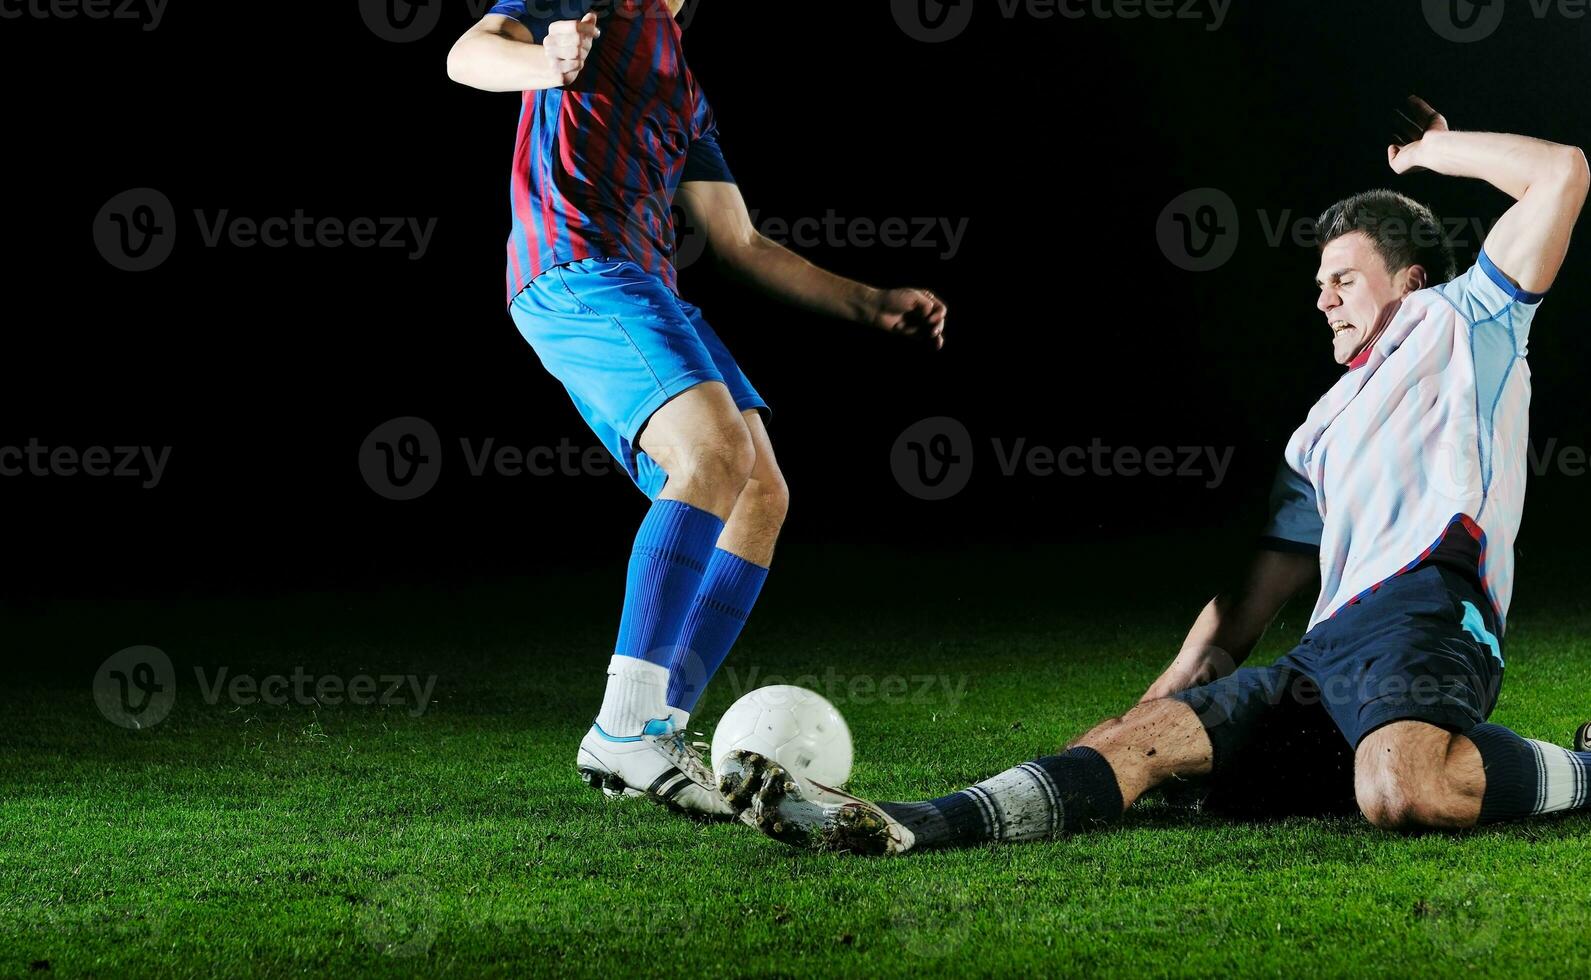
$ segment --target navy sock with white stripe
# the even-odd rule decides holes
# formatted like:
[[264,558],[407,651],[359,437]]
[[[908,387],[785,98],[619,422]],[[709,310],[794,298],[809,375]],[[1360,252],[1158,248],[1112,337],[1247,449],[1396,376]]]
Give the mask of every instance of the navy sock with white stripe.
[[957,793],[922,803],[883,803],[878,806],[914,833],[917,847],[957,847],[987,842],[1037,840],[1120,819],[1125,809],[1116,776],[1107,760],[1093,748],[1080,747],[1016,767]]
[[1486,779],[1480,822],[1487,823],[1517,819],[1542,814],[1591,808],[1591,752],[1574,752],[1552,744],[1526,739],[1501,726],[1482,723],[1464,734],[1480,751]]

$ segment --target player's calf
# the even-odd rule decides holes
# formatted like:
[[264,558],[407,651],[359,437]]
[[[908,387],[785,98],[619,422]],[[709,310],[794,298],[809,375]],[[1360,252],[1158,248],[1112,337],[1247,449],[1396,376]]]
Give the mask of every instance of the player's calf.
[[1387,830],[1451,830],[1551,813],[1591,809],[1591,754],[1525,738],[1501,726],[1483,723],[1457,735],[1427,723],[1403,720],[1376,730],[1361,743],[1355,762],[1356,791],[1362,812],[1372,824]]

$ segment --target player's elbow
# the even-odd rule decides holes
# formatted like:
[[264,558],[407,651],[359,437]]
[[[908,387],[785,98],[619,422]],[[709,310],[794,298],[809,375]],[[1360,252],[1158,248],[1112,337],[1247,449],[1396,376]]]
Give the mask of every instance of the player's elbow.
[[448,54],[446,64],[448,78],[453,82],[471,87],[476,87],[472,71],[471,34],[466,34],[454,43]]

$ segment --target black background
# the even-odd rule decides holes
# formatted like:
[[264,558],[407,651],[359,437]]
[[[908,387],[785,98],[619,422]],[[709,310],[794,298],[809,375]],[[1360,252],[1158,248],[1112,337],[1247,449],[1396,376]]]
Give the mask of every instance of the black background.
[[[1156,551],[1175,559],[1204,531],[1254,532],[1281,443],[1338,372],[1315,302],[1313,249],[1266,233],[1368,186],[1397,186],[1454,219],[1494,221],[1509,202],[1489,186],[1427,174],[1398,179],[1384,163],[1393,109],[1412,91],[1445,112],[1454,127],[1521,132],[1581,146],[1591,142],[1591,22],[1510,0],[1494,34],[1471,44],[1442,38],[1420,2],[1232,3],[1218,30],[1206,3],[1195,18],[1047,17],[979,0],[965,32],[939,44],[914,39],[887,2],[821,6],[703,1],[691,7],[686,53],[718,112],[727,157],[760,217],[967,220],[960,252],[825,242],[801,250],[821,265],[875,284],[929,286],[951,303],[949,343],[939,355],[851,325],[814,321],[724,283],[705,260],[685,270],[683,292],[703,306],[774,408],[773,436],[794,493],[788,548],[848,541],[944,550],[978,543],[1063,550],[1073,540],[1151,535]],[[545,375],[502,308],[508,174],[519,98],[467,90],[446,79],[445,53],[481,5],[436,0],[436,25],[390,41],[377,4],[221,5],[172,0],[161,22],[28,16],[1,21],[9,178],[0,445],[172,447],[163,482],[35,475],[0,478],[8,590],[66,595],[308,587],[558,571],[576,562],[620,563],[646,504],[623,476],[468,476],[458,440],[528,446],[594,443],[558,385]],[[1533,432],[1538,444],[1589,444],[1586,246],[1579,245],[1535,327]],[[1001,476],[990,442],[1084,447],[1096,438],[1113,447],[1232,446],[1232,469],[1216,489],[1201,478]],[[401,249],[205,247],[192,213],[434,220],[435,234],[418,262]],[[419,416],[440,432],[446,454],[437,488],[415,502],[384,500],[360,475],[359,447],[378,424]],[[891,474],[891,449],[909,424],[940,415],[963,422],[976,450],[967,490],[944,502],[917,500]],[[172,257],[150,272],[120,272],[95,247],[95,217],[117,193],[148,186],[171,199],[177,227]],[[1236,205],[1236,253],[1214,271],[1184,271],[1161,250],[1156,219],[1179,194],[1210,186]],[[1537,477],[1522,547],[1554,548],[1578,519],[1590,476]]]

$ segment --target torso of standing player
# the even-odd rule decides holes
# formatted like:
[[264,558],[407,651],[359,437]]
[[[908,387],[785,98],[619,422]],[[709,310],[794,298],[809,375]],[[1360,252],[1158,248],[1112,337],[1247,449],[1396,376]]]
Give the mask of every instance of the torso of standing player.
[[698,99],[696,84],[684,58],[681,26],[674,16],[683,5],[682,0],[612,0],[596,3],[601,31],[585,70],[568,91],[578,97],[564,100],[563,112],[573,115],[574,132],[587,133],[595,142],[603,131],[628,130],[640,138],[640,155],[657,161],[682,158],[694,136],[693,125]]

